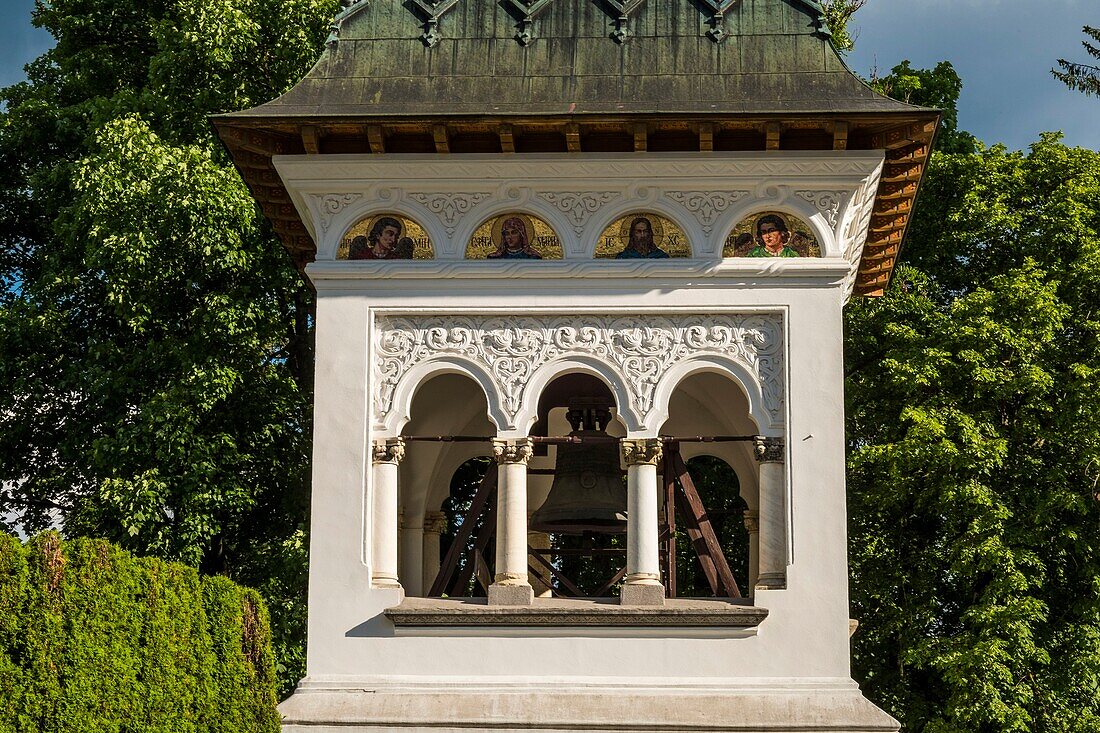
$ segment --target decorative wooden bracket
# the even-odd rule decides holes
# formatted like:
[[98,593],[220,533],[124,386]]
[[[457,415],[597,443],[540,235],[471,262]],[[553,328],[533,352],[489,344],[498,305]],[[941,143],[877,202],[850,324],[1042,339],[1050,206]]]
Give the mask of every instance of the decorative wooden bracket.
[[531,29],[533,19],[549,5],[554,0],[507,0],[509,6],[521,15],[519,29],[515,37],[518,42],[524,46],[529,45],[534,38]]
[[612,16],[616,24],[615,30],[609,36],[621,45],[631,34],[629,26],[630,16],[644,4],[645,0],[602,0],[612,12]]
[[719,43],[723,41],[729,34],[724,27],[724,14],[740,0],[703,0],[709,6],[713,12],[710,20],[711,28],[706,35],[711,38],[714,42]]
[[459,0],[410,0],[412,6],[422,14],[425,20],[424,33],[420,39],[430,48],[436,46],[442,38],[438,31],[438,25],[440,18],[453,8]]

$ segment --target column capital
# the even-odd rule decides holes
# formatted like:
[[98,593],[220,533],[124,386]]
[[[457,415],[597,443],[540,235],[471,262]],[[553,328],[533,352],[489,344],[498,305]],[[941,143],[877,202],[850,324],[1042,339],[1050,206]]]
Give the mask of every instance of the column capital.
[[754,439],[754,456],[759,463],[784,463],[785,459],[785,441],[781,438],[769,438],[757,435]]
[[743,522],[747,532],[751,534],[759,532],[759,513],[755,510],[746,510],[743,514]]
[[533,455],[534,442],[529,438],[507,439],[493,438],[492,445],[494,458],[498,464],[526,464]]
[[429,512],[425,515],[424,528],[425,533],[441,534],[446,528],[447,523],[446,516],[443,512]]
[[399,464],[403,458],[405,453],[405,447],[404,440],[400,437],[374,441],[372,447],[372,463],[376,464],[385,463]]
[[640,465],[645,464],[656,465],[662,457],[662,441],[658,438],[646,438],[634,439],[626,438],[621,440],[620,446],[623,462],[628,465]]

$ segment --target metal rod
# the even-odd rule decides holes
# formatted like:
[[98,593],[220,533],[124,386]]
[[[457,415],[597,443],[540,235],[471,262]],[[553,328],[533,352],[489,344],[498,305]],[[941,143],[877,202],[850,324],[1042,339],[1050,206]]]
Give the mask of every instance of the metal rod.
[[[555,445],[608,442],[619,442],[620,438],[609,436],[527,436],[535,444]],[[691,443],[748,442],[753,441],[762,436],[752,435],[735,436],[723,435],[716,436],[660,436],[661,440],[666,443],[684,442]],[[496,436],[478,436],[448,435],[446,436],[401,436],[407,442],[477,442],[490,443]]]

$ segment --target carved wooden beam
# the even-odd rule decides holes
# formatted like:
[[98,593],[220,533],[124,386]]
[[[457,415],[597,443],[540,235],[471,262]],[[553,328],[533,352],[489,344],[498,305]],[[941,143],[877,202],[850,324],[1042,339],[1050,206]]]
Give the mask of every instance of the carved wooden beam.
[[926,143],[931,141],[936,129],[937,122],[930,121],[897,126],[871,136],[870,148],[875,149],[892,149],[901,148],[914,143]]
[[566,144],[568,152],[575,153],[581,152],[581,142],[579,125],[576,123],[568,123],[565,127],[565,132]]
[[702,123],[699,127],[699,150],[702,152],[712,152],[714,149],[714,123]]
[[446,154],[450,153],[449,146],[449,139],[448,130],[446,125],[433,125],[433,137],[437,153]]
[[301,134],[304,147],[307,154],[315,155],[320,153],[320,132],[317,126],[309,125],[303,125],[301,128]]
[[833,150],[846,150],[848,146],[849,123],[845,121],[838,121],[833,124]]
[[367,132],[371,153],[376,154],[381,154],[385,153],[385,149],[383,132],[381,126],[375,125],[367,127]]
[[782,129],[781,123],[777,122],[769,122],[765,124],[766,146],[766,150],[780,150],[780,136]]
[[512,125],[508,124],[502,124],[498,129],[498,133],[502,152],[511,154],[515,152],[515,145]]
[[228,127],[221,130],[222,138],[231,146],[269,157],[273,155],[292,154],[298,152],[284,139],[257,131]]

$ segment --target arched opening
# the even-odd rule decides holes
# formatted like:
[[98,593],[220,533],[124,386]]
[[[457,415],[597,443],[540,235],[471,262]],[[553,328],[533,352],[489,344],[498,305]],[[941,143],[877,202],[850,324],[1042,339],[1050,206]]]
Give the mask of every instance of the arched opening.
[[755,531],[754,517],[758,504],[758,482],[754,448],[758,427],[751,417],[749,397],[732,375],[710,370],[691,374],[677,384],[668,401],[668,418],[661,430],[663,435],[681,437],[685,440],[665,442],[662,495],[663,569],[668,596],[693,597],[751,595],[756,574]]
[[398,577],[408,596],[426,596],[438,573],[440,548],[447,530],[454,531],[455,524],[447,513],[448,502],[452,502],[452,485],[477,465],[488,466],[491,449],[488,442],[456,442],[416,440],[415,437],[464,435],[492,437],[497,429],[487,417],[487,400],[481,386],[467,375],[446,373],[431,377],[418,386],[411,403],[410,418],[401,433],[406,437],[405,450],[399,473],[399,530]]
[[619,441],[627,431],[616,415],[616,400],[609,386],[595,375],[572,372],[557,376],[539,394],[537,418],[530,434],[552,442],[538,444],[528,472],[530,519],[528,537],[531,583],[537,595],[561,597],[609,597],[615,595],[625,571],[626,543],[626,484],[619,458]]
[[[750,549],[749,534],[745,521],[748,504],[740,495],[740,483],[736,473],[725,460],[709,455],[698,455],[687,460],[686,465],[728,564],[744,595],[750,594],[747,587],[750,576]],[[706,573],[689,535],[680,521],[675,532],[675,586],[669,594],[681,597],[703,597],[713,595]]]

